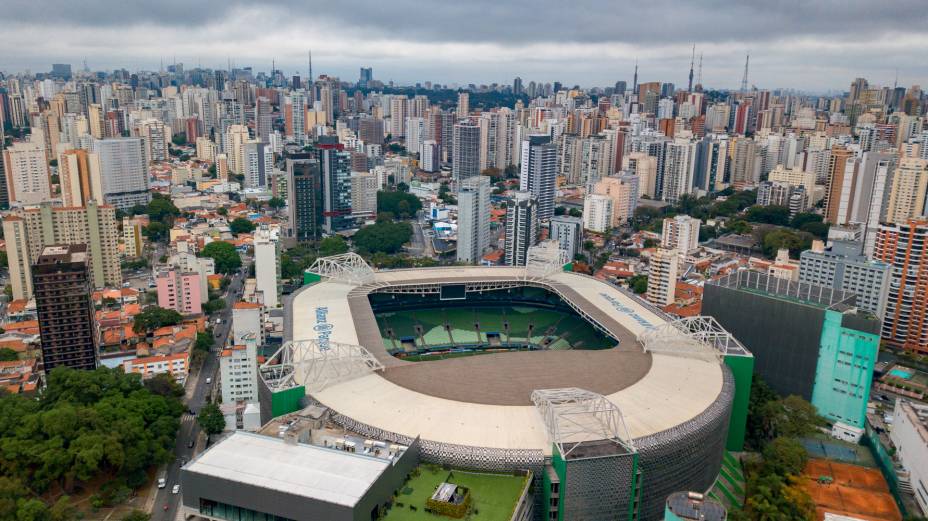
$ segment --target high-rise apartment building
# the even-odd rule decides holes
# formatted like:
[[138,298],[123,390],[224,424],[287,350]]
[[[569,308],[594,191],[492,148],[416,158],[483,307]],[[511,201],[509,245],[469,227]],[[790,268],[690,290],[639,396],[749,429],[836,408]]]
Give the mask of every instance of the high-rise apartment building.
[[145,148],[148,161],[164,161],[170,158],[169,147],[171,129],[158,119],[146,119],[138,123],[138,137],[142,138]]
[[457,194],[458,206],[458,236],[456,257],[458,262],[473,264],[479,263],[485,251],[490,246],[490,179],[485,176],[472,176],[462,180]]
[[74,369],[96,369],[98,358],[90,279],[88,271],[88,254],[84,245],[59,245],[44,246],[31,269],[31,274],[41,341],[42,359],[45,371],[50,371],[58,367],[68,367]]
[[559,248],[566,251],[568,259],[573,259],[580,252],[583,239],[582,233],[583,227],[583,222],[581,218],[564,215],[552,217],[549,223],[549,238],[558,242]]
[[891,266],[890,283],[882,326],[882,336],[885,342],[894,347],[928,353],[928,252],[925,247],[928,243],[928,222],[923,217],[900,223],[881,225],[877,233],[873,257]]
[[614,200],[610,195],[591,194],[585,197],[582,216],[584,229],[599,233],[602,233],[611,228],[614,221]]
[[155,276],[159,307],[174,310],[183,315],[201,314],[202,310],[201,281],[199,273],[190,271],[186,272],[171,268],[158,270]]
[[661,244],[663,248],[678,250],[681,254],[685,255],[699,247],[699,234],[701,223],[700,219],[693,218],[687,215],[678,215],[672,218],[666,218],[663,220]]
[[755,185],[759,180],[759,170],[756,164],[757,154],[755,140],[748,138],[739,138],[734,142],[731,166],[731,183],[735,189],[746,189]]
[[58,157],[58,171],[63,202],[63,206],[85,206],[91,199],[102,203],[104,199],[100,169],[99,157],[95,153],[91,153],[85,150],[78,149],[63,151]]
[[458,118],[465,118],[469,115],[470,111],[469,100],[469,92],[460,92],[458,95],[458,99],[457,103],[456,112]]
[[273,153],[268,145],[260,142],[250,141],[242,144],[241,151],[241,173],[244,177],[244,188],[259,189],[263,189],[267,187],[273,168]]
[[286,160],[288,187],[287,193],[288,201],[288,213],[290,236],[299,241],[314,241],[320,239],[322,232],[324,197],[321,163],[318,158],[314,157],[310,154],[301,154],[297,156],[292,156]]
[[[298,143],[303,143],[306,139],[306,110],[307,102],[305,92],[301,91],[293,91],[287,98],[283,108],[285,123],[285,131],[288,137],[292,138]],[[228,153],[230,151],[224,150]]]
[[480,153],[480,126],[469,122],[454,123],[453,132],[452,175],[454,180],[459,183],[470,177],[480,175],[479,163]]
[[692,191],[695,170],[696,144],[686,139],[677,139],[674,141],[665,143],[663,170],[661,174],[661,182],[658,195],[662,200],[675,202],[683,195]]
[[902,222],[925,215],[926,203],[926,192],[928,192],[928,160],[916,158],[904,157],[899,160],[892,176],[891,188],[886,206],[885,221],[891,223],[897,223]]
[[280,250],[277,234],[266,228],[259,228],[254,233],[254,249],[256,289],[262,293],[264,306],[268,308],[275,308],[279,306],[281,293]]
[[853,194],[856,189],[856,173],[858,164],[855,160],[853,151],[836,145],[831,151],[824,202],[825,221],[833,224],[844,225],[849,222]]
[[863,244],[857,241],[832,240],[827,248],[822,241],[814,241],[811,249],[801,252],[800,258],[799,281],[845,291],[857,295],[856,304],[860,309],[871,313],[878,317],[882,317],[885,311],[891,268],[887,263],[868,259],[862,252]]
[[141,138],[113,138],[93,141],[93,152],[99,157],[101,182],[105,203],[120,209],[127,209],[137,205],[146,205],[151,201],[150,185],[145,148]]
[[532,193],[527,191],[516,191],[506,205],[506,223],[505,250],[504,254],[505,264],[512,266],[525,266],[528,250],[538,242],[539,228],[539,206]]
[[358,120],[358,138],[366,144],[383,145],[384,141],[384,122],[382,119],[370,117],[364,117]]
[[3,217],[4,236],[6,241],[10,279],[14,299],[30,299],[33,294],[31,267],[46,245],[77,244],[87,244],[86,254],[89,258],[89,270],[91,283],[94,288],[102,288],[106,286],[120,286],[122,282],[118,248],[119,238],[115,208],[111,206],[102,206],[92,201],[84,207],[53,207],[49,204],[44,204],[37,208],[13,211]]
[[257,341],[253,337],[245,340],[243,344],[234,344],[230,347],[221,351],[219,358],[220,370],[220,384],[223,404],[252,403],[258,401],[257,368]]
[[350,179],[351,183],[351,202],[352,214],[355,218],[368,219],[373,219],[377,213],[377,203],[378,181],[376,174],[368,172],[353,172]]
[[608,196],[613,200],[611,212],[612,216],[610,227],[618,227],[626,223],[633,215],[637,205],[639,182],[640,178],[635,175],[626,174],[601,178],[592,188],[592,194]]
[[425,140],[420,144],[419,151],[419,163],[420,169],[426,172],[432,173],[440,171],[440,148],[438,144],[435,140]]
[[408,98],[404,95],[396,95],[390,98],[390,132],[394,139],[406,136],[406,130],[405,125],[408,114]]
[[322,171],[323,187],[323,228],[326,233],[333,233],[354,227],[354,220],[351,216],[351,153],[344,151],[344,145],[340,144],[336,136],[320,136],[317,146]]
[[659,247],[654,249],[649,260],[648,282],[646,296],[651,303],[662,307],[674,303],[679,259],[679,252],[675,249]]
[[41,140],[34,138],[27,142],[17,142],[3,150],[3,158],[8,199],[10,204],[27,205],[33,205],[51,201],[51,186],[45,147]]
[[549,135],[529,135],[522,141],[521,152],[521,169],[519,183],[519,189],[530,193],[537,204],[537,217],[540,223],[550,219],[554,214],[555,198],[557,190],[557,159],[558,153],[557,146],[552,142]]

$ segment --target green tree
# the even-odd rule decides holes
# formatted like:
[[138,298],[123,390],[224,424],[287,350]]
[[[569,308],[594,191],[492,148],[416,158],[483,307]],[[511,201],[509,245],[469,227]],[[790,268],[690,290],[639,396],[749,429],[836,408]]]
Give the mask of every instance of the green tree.
[[187,144],[187,140],[186,133],[180,132],[175,134],[172,138],[172,144],[179,146],[183,146]]
[[348,252],[348,244],[342,236],[334,235],[323,239],[320,241],[318,249],[319,256],[329,256],[342,254]]
[[210,435],[221,433],[225,427],[225,419],[221,411],[217,405],[212,403],[208,403],[201,408],[197,416],[197,421],[203,431]]
[[219,207],[221,208],[217,209],[217,214],[224,216],[228,215],[228,209],[224,207]]
[[215,241],[206,245],[200,253],[200,257],[208,257],[214,259],[216,271],[225,274],[231,274],[237,271],[242,265],[241,258],[235,247],[230,243],[222,241]]
[[149,217],[150,221],[154,222],[158,221],[173,224],[173,219],[180,214],[180,210],[175,206],[169,197],[154,192],[151,202],[146,206],[146,212]]
[[12,349],[3,347],[5,348],[0,348],[0,361],[13,361],[18,359],[18,355],[16,351]]
[[726,230],[732,233],[742,235],[751,233],[752,229],[750,224],[743,220],[737,219],[738,220],[733,220],[726,223]]
[[412,235],[412,227],[406,222],[377,222],[377,223],[363,227],[351,238],[359,251],[371,254],[378,252],[391,254],[400,251],[404,245],[409,241]]
[[647,292],[648,280],[648,275],[633,275],[629,280],[629,288],[631,288],[634,293],[639,294],[643,294]]
[[779,475],[799,475],[805,467],[808,457],[805,447],[800,442],[793,438],[783,437],[778,437],[764,447],[763,451],[764,465],[765,472],[772,472]]
[[254,231],[256,227],[254,223],[247,219],[242,217],[238,217],[230,223],[230,229],[232,233],[236,235],[244,233],[250,233]]
[[268,206],[274,210],[278,210],[286,206],[286,201],[279,197],[273,196],[268,201]]
[[209,330],[205,332],[198,332],[196,336],[196,340],[193,348],[204,351],[209,351],[214,347],[215,343],[214,336]]
[[388,212],[402,219],[413,217],[422,207],[421,201],[414,195],[398,191],[379,191],[377,194],[377,208],[378,212]]
[[751,206],[747,211],[745,215],[746,220],[750,222],[754,222],[784,226],[788,225],[790,220],[788,207],[774,205],[766,206],[758,206]]
[[203,307],[204,312],[210,315],[220,311],[225,308],[226,304],[225,300],[221,298],[210,298],[207,302]]
[[140,334],[148,331],[152,331],[161,327],[175,325],[181,322],[182,318],[181,314],[174,310],[162,308],[157,306],[148,306],[141,312],[134,317],[133,326],[133,331]]
[[167,397],[182,398],[185,394],[185,390],[169,373],[160,373],[144,381],[145,388],[157,395]]
[[568,215],[572,217],[580,217],[582,216],[582,212],[580,209],[576,208],[570,208],[568,211]]
[[797,256],[803,251],[811,248],[812,237],[810,234],[781,228],[773,230],[763,234],[762,248],[765,254],[769,257],[774,257],[779,249],[788,249],[793,257]]
[[170,228],[163,222],[157,221],[151,221],[148,225],[143,228],[143,233],[151,242],[164,242],[169,236],[169,232]]
[[6,251],[0,251],[0,269],[4,269],[8,268],[8,257]]
[[768,439],[779,437],[803,437],[816,432],[818,428],[823,426],[827,423],[818,413],[814,406],[800,396],[791,395],[784,398],[769,402],[765,406],[761,411],[765,424]]

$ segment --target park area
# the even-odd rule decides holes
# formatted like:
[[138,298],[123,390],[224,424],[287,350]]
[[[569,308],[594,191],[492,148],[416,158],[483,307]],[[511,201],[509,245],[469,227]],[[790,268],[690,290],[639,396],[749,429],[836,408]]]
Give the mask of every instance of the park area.
[[469,514],[463,518],[469,521],[505,521],[510,519],[519,500],[528,483],[528,476],[508,474],[498,474],[467,472],[459,470],[448,470],[436,465],[422,464],[416,470],[397,495],[393,505],[383,518],[384,521],[432,521],[449,518],[426,512],[426,503],[441,483],[452,483],[470,490],[472,508]]

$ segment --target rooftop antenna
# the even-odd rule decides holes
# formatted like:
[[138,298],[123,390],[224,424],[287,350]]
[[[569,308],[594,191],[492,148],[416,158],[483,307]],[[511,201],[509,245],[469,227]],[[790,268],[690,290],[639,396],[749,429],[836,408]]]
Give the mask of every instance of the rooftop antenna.
[[746,57],[744,73],[741,84],[741,93],[747,93],[748,83],[749,59],[749,52]]
[[895,70],[894,89],[895,90],[898,86],[898,66]]
[[693,45],[691,59],[691,64],[689,72],[689,76],[688,87],[687,91],[692,93],[693,85],[694,72],[695,52],[695,42]]
[[312,67],[312,56],[311,49],[309,49],[308,52],[308,80],[310,83],[313,82]]

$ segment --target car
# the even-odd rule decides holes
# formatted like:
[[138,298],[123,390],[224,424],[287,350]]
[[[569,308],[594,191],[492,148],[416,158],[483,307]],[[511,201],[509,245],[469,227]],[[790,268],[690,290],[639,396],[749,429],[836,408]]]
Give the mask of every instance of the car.
[[166,481],[164,477],[158,479],[158,488],[161,489],[165,488],[166,486]]
[[211,380],[212,381],[211,377],[207,377],[205,382],[207,385],[211,384]]
[[188,440],[187,447],[189,448],[193,448],[195,443],[194,440],[190,440],[189,442]]
[[196,415],[196,411],[192,408],[189,408],[188,411],[189,414],[192,415]]
[[179,484],[175,484],[172,489],[172,494],[178,494],[180,489],[180,488]]

